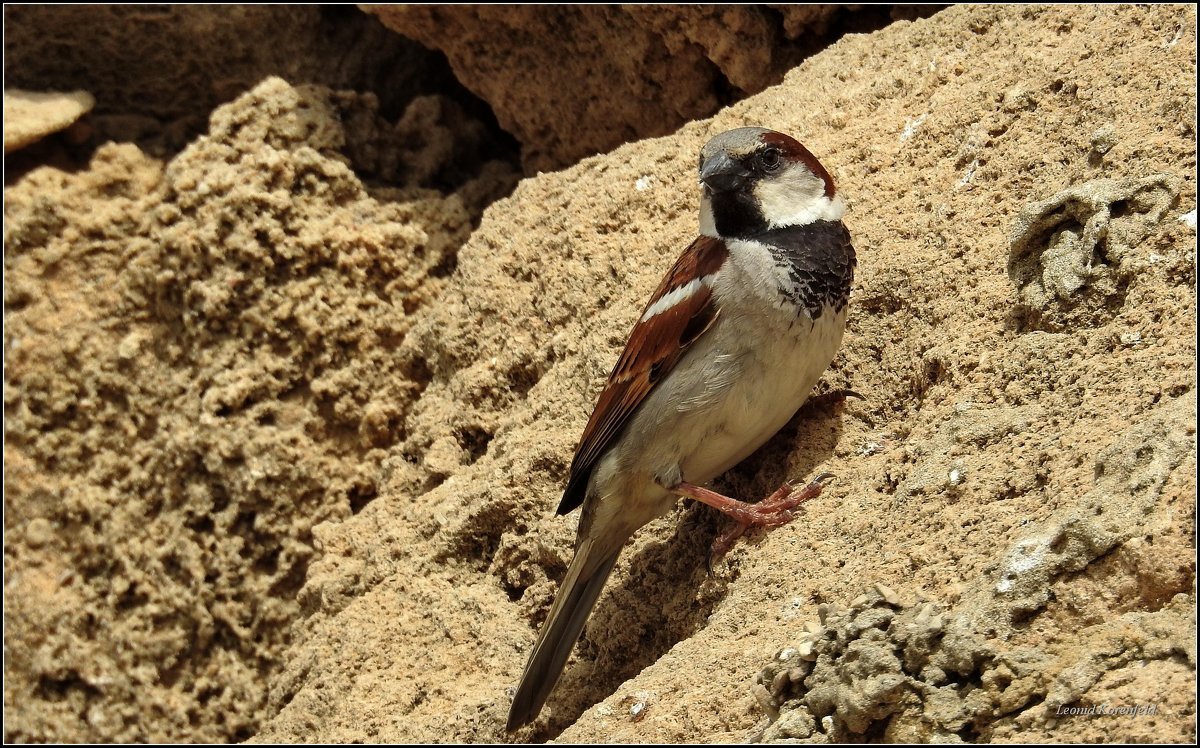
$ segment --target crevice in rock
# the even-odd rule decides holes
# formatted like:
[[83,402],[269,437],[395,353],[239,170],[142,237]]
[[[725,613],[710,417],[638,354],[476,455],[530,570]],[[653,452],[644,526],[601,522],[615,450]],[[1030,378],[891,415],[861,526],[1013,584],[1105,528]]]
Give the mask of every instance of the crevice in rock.
[[[473,149],[481,164],[494,160],[517,164],[517,142],[500,128],[491,107],[458,83],[444,55],[385,29],[377,19],[352,6],[202,8],[168,5],[150,12],[141,7],[88,6],[73,8],[46,6],[5,6],[5,86],[34,90],[86,90],[96,97],[97,105],[81,126],[53,135],[12,157],[6,168],[6,183],[37,166],[50,162],[71,171],[86,167],[97,148],[107,142],[133,142],[149,155],[168,160],[208,130],[210,113],[271,76],[280,76],[293,85],[312,84],[377,96],[381,117],[395,123],[417,97],[436,95],[451,102],[485,130]],[[442,175],[428,187],[453,193],[471,174]]]

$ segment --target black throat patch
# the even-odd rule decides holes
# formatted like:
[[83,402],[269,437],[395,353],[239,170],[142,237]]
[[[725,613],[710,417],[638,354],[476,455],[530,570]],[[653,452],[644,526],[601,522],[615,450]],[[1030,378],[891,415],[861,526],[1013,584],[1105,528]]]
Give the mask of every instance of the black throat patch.
[[711,197],[711,204],[715,227],[718,235],[725,238],[751,239],[767,230],[769,224],[763,215],[755,198],[747,192],[739,190],[714,193]]
[[778,228],[745,237],[768,246],[777,266],[784,270],[790,282],[780,287],[780,293],[815,320],[821,315],[826,304],[838,312],[848,304],[856,263],[856,258],[850,235],[844,224],[840,221],[817,221],[802,225]]

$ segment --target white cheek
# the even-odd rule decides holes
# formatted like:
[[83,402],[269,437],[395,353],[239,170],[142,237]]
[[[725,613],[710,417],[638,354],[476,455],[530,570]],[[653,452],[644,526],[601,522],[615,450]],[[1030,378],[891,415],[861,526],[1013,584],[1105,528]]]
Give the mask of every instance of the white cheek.
[[824,194],[824,182],[805,170],[799,174],[794,167],[790,173],[781,174],[779,179],[760,182],[755,188],[755,195],[764,216],[773,228],[810,224],[817,221],[840,221],[846,208],[840,196],[836,195],[831,199]]

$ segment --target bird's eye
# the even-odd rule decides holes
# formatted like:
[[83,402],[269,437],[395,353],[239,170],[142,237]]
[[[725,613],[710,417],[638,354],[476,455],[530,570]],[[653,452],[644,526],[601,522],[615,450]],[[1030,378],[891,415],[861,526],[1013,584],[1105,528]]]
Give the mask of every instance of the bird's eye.
[[759,161],[763,169],[768,172],[773,172],[777,170],[781,164],[780,151],[776,148],[769,148],[760,153],[759,157]]

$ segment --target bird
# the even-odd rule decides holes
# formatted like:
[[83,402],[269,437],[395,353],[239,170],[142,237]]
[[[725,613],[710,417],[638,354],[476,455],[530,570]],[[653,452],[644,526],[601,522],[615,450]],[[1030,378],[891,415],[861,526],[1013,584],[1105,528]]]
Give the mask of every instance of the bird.
[[789,135],[761,127],[741,127],[715,135],[702,147],[699,160],[700,202],[699,233],[666,274],[635,323],[577,446],[557,514],[562,515],[582,506],[573,557],[515,691],[506,727],[511,732],[536,719],[553,689],[625,544],[641,526],[668,512],[681,496],[707,504],[735,519],[734,537],[748,525],[774,527],[790,521],[796,505],[821,493],[825,473],[797,491],[786,483],[759,504],[744,503],[703,486],[750,455],[786,424],[801,407],[841,346],[857,257],[842,219],[846,206],[830,174],[806,147]]

